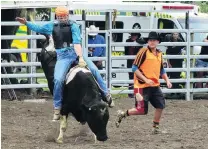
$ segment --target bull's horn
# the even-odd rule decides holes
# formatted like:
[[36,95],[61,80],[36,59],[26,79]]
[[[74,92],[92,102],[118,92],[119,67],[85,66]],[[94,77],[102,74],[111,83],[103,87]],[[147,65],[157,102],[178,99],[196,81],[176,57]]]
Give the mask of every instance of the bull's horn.
[[102,117],[105,113],[106,109],[106,106],[105,108],[101,109],[103,108],[100,109]]

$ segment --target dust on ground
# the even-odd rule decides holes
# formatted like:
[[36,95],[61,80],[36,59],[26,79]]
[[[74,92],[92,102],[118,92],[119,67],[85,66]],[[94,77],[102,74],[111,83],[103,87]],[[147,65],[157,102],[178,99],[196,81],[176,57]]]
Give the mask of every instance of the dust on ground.
[[136,149],[140,148],[145,149],[207,149],[208,143],[208,131],[207,127],[208,121],[208,100],[180,101],[176,100],[172,101],[166,101],[167,106],[163,114],[161,123],[160,124],[160,128],[163,133],[156,135],[151,134],[153,114],[154,114],[154,109],[150,106],[148,115],[142,116],[132,116],[123,120],[119,128],[116,128],[115,123],[118,108],[119,109],[125,109],[133,107],[134,103],[133,99],[116,99],[116,107],[110,110],[110,119],[107,127],[109,139],[105,142],[94,143],[93,136],[89,134],[85,135],[77,136],[80,130],[80,124],[71,117],[68,120],[68,127],[65,135],[64,144],[59,145],[53,141],[57,137],[60,123],[51,121],[53,112],[52,104],[52,100],[48,100],[45,102],[37,103],[18,101],[12,101],[2,100],[1,109],[2,107],[2,134],[1,132],[2,140],[2,149],[56,149],[60,148],[69,149],[93,149],[97,148],[102,149]]

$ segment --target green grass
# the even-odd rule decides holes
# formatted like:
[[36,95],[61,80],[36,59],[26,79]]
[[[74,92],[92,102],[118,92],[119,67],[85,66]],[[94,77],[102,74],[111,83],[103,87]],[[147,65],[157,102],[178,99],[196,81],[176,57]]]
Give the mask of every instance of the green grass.
[[[39,84],[47,84],[47,82],[48,84],[47,79],[43,78],[37,78],[38,85]],[[49,88],[43,88],[44,91],[49,91]]]
[[44,73],[42,68],[39,68],[35,71],[37,71],[37,73]]
[[[112,94],[112,97],[116,99],[124,98],[128,98],[128,94],[122,94],[122,91],[120,93],[116,94]],[[112,86],[112,90],[127,90],[129,88],[127,87],[115,87],[117,88],[113,87]]]
[[[37,78],[37,82],[40,84],[47,84],[48,83],[46,78]],[[44,73],[42,68],[39,68],[35,71],[37,71],[37,73]],[[44,91],[49,91],[49,88],[43,88]]]

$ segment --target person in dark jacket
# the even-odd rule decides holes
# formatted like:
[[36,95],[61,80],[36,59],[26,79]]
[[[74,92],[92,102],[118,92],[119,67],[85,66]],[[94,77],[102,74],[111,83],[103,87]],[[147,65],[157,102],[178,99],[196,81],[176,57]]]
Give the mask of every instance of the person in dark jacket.
[[[125,55],[137,55],[138,52],[141,47],[142,49],[142,46],[125,46]],[[131,36],[125,41],[128,42],[137,42],[137,41],[141,36],[141,34],[139,33],[132,33],[130,34]],[[134,61],[133,59],[128,59],[127,62],[127,68],[131,68]],[[139,23],[135,23],[132,28],[135,29],[141,29],[141,27]],[[129,79],[132,80],[134,76],[134,73],[133,72],[129,72]],[[130,90],[133,89],[133,84],[129,84],[129,88]],[[133,98],[134,96],[134,94],[129,94],[129,96],[128,94],[129,98]]]
[[[202,67],[200,68],[207,67],[208,67],[208,59],[197,59],[196,62],[196,67],[198,68]],[[208,55],[208,46],[202,46],[201,50],[200,55]],[[203,78],[204,74],[203,70],[202,72],[197,72],[197,78]],[[197,88],[203,88],[202,82],[197,82],[196,85]],[[203,40],[203,42],[207,42],[208,44],[208,35],[207,38]],[[208,83],[206,83],[205,87],[208,88]]]
[[[183,46],[174,46],[174,43],[173,46],[168,46],[166,53],[168,55],[180,55],[182,50],[185,47]],[[169,68],[182,68],[183,59],[169,59],[168,62]],[[172,36],[171,35],[168,41],[165,42],[183,42],[181,38],[180,38],[178,33],[173,33]],[[176,79],[180,78],[180,73],[182,72],[169,72],[168,75],[171,79]],[[173,87],[171,88],[180,88],[180,84],[182,83],[173,83]]]

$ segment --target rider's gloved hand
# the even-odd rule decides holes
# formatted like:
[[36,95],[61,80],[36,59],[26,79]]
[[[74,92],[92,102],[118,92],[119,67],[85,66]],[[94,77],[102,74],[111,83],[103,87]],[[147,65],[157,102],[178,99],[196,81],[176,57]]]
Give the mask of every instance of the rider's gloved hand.
[[87,65],[82,56],[80,58],[79,56],[79,61],[78,65],[81,67],[83,67],[87,66]]
[[18,21],[23,24],[26,24],[27,21],[26,18],[16,17],[15,20]]

